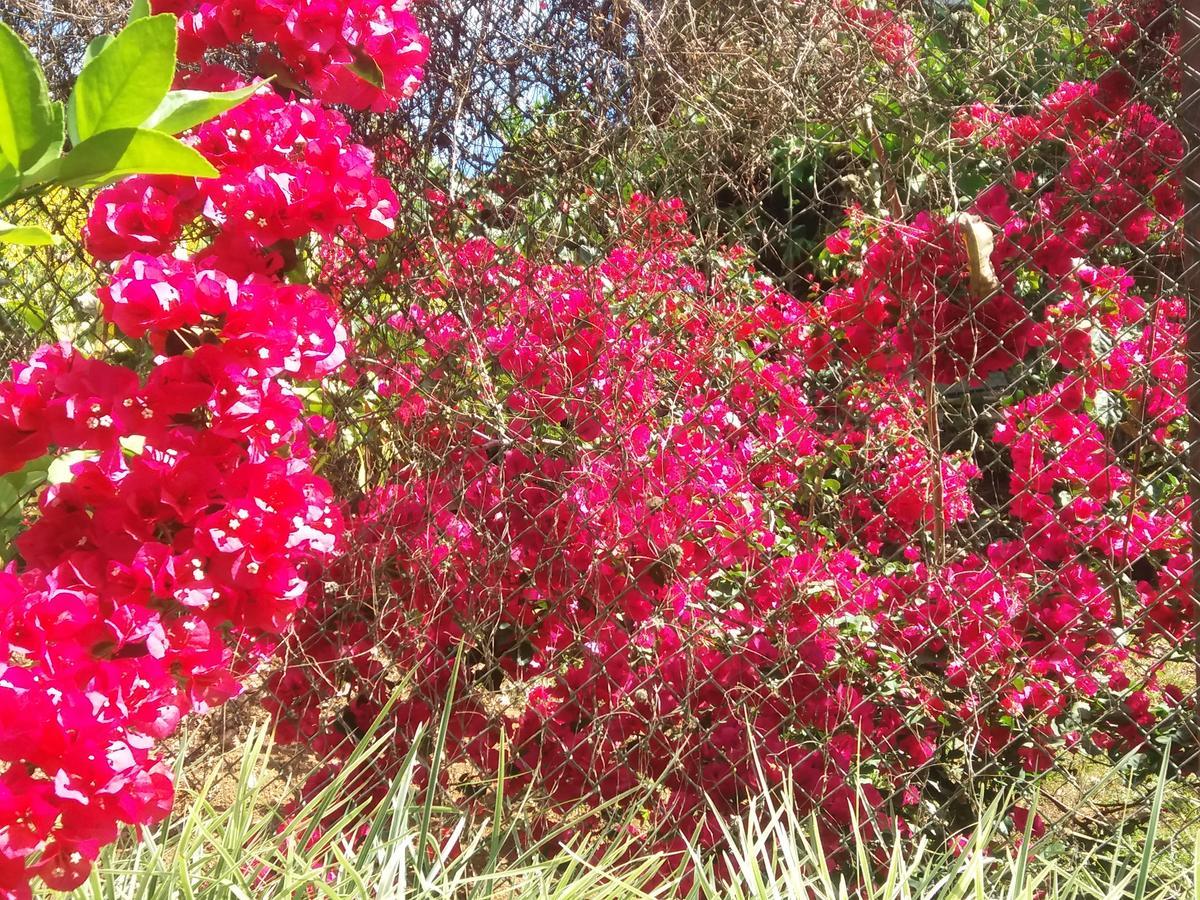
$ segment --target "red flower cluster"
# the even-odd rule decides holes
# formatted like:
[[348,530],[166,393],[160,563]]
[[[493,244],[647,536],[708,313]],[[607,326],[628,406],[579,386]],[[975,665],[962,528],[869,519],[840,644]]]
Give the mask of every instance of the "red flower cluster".
[[[392,692],[387,669],[420,673],[414,689],[396,708],[398,750],[445,699],[459,642],[470,648],[452,711],[447,753],[483,771],[494,771],[502,734],[510,753],[507,787],[519,792],[536,783],[551,820],[580,798],[610,799],[639,786],[659,786],[649,825],[716,843],[720,817],[739,812],[757,790],[787,778],[833,833],[847,829],[859,797],[900,814],[932,801],[945,753],[969,746],[982,764],[1038,773],[1069,748],[1128,750],[1141,744],[1171,692],[1129,694],[1131,665],[1154,668],[1153,642],[1186,629],[1189,607],[1167,573],[1185,571],[1186,525],[1178,505],[1121,505],[1133,481],[1095,421],[1049,415],[1041,398],[1012,407],[994,439],[1012,454],[1011,502],[1002,510],[1021,540],[992,539],[979,551],[975,463],[961,452],[932,455],[920,359],[888,364],[838,316],[843,287],[826,303],[786,296],[746,271],[737,254],[700,264],[678,205],[633,200],[619,243],[594,267],[538,263],[479,238],[439,243],[409,266],[432,273],[419,287],[428,300],[396,311],[391,356],[371,372],[373,407],[387,404],[415,453],[389,486],[369,496],[351,523],[358,554],[336,568],[337,596],[315,595],[297,627],[306,658],[274,676],[268,692],[284,736],[330,752],[369,724]],[[880,303],[904,300],[918,323],[951,287],[968,291],[968,255],[896,228],[869,245],[856,284]],[[1088,359],[1108,390],[1178,390],[1177,347],[1162,343],[1153,384]],[[1068,340],[1070,301],[1036,316],[1010,294],[1005,309],[1050,352]],[[1140,557],[1174,560],[1148,582],[1114,585],[1107,573]],[[1125,335],[1146,309],[1125,287],[1109,326]],[[1069,283],[1080,293],[1126,279],[1119,271],[1081,268]],[[1016,349],[994,336],[991,372],[1010,369],[1035,343]],[[350,681],[350,709],[332,718],[321,685]],[[1011,285],[1017,265],[1000,243],[991,262]],[[941,548],[932,537],[940,529],[964,534]],[[1092,710],[1087,727],[1072,724],[1081,704]],[[1134,366],[1138,341],[1119,351]],[[1164,407],[1163,436],[1176,425]],[[978,208],[996,212],[991,192]]]
[[1065,83],[1044,100],[1036,113],[1015,116],[975,103],[954,126],[958,136],[985,149],[1000,150],[1023,167],[1038,168],[1038,160],[1065,153],[1065,164],[1037,179],[1029,171],[1013,183],[1022,193],[1034,189],[1037,199],[1031,216],[1014,215],[1007,192],[997,187],[978,199],[982,212],[1003,230],[1005,239],[1017,241],[1024,252],[1033,254],[1039,267],[1053,279],[1070,273],[1076,259],[1087,259],[1090,253],[1126,246],[1147,247],[1167,234],[1184,213],[1179,183],[1171,178],[1185,151],[1180,133],[1144,103],[1133,100],[1133,82],[1117,67],[1095,82]]
[[1178,7],[1163,0],[1112,0],[1096,7],[1088,17],[1088,41],[1097,55],[1118,58],[1123,69],[1143,82],[1165,77],[1177,88],[1179,83],[1179,54]]
[[[846,348],[852,358],[864,360],[871,369],[901,373],[913,365],[924,375],[944,384],[966,378],[977,384],[995,372],[1010,369],[1038,344],[1038,331],[1025,306],[1015,295],[1015,266],[1020,248],[1002,236],[990,253],[989,263],[997,277],[996,285],[981,290],[974,282],[965,224],[922,212],[906,223],[881,222],[863,236],[867,244],[859,272],[845,288],[831,292],[825,302],[832,323],[843,328]],[[832,247],[840,250],[844,243],[837,240]]]
[[[625,228],[633,236],[594,267],[540,265],[479,238],[431,248],[427,300],[392,317],[402,350],[372,374],[400,424],[440,464],[399,470],[392,485],[370,496],[354,523],[356,554],[338,569],[338,579],[359,602],[317,597],[299,627],[307,664],[278,674],[268,689],[285,735],[326,750],[372,719],[390,693],[381,669],[390,663],[421,674],[418,688],[395,712],[398,723],[415,726],[445,697],[457,643],[465,638],[484,662],[455,703],[449,752],[494,767],[501,722],[484,712],[481,693],[494,678],[518,685],[523,698],[510,729],[514,791],[536,776],[553,801],[564,805],[594,792],[610,798],[648,778],[661,779],[671,798],[657,813],[694,821],[708,816],[701,785],[730,813],[756,779],[739,716],[751,710],[758,739],[779,750],[771,777],[793,764],[809,775],[813,802],[848,817],[850,755],[811,750],[808,737],[838,732],[843,702],[868,722],[878,710],[863,698],[871,688],[842,654],[859,641],[828,620],[858,601],[861,562],[852,554],[796,553],[814,523],[785,508],[785,498],[812,485],[802,468],[821,465],[838,445],[866,472],[884,468],[874,451],[816,406],[838,401],[813,387],[813,362],[827,352],[820,309],[730,275],[713,282],[691,263],[680,208],[635,199]],[[353,675],[351,715],[330,723],[323,713],[319,682]],[[878,744],[903,754],[918,738],[893,710],[879,726]],[[892,483],[881,492],[910,527],[927,514]],[[864,518],[830,509],[831,522],[848,540],[864,531]],[[839,585],[804,603],[807,583],[825,578]],[[449,290],[466,313],[433,312]],[[924,477],[918,449],[908,445],[917,492]],[[905,392],[889,415],[902,418],[912,397]],[[882,508],[865,501],[863,515],[877,523]],[[494,411],[480,419],[475,406],[482,395]],[[827,690],[839,696],[828,709],[817,698]]]
[[[165,345],[194,334],[195,351],[163,351],[146,374],[85,356],[67,345],[44,347],[0,386],[0,422],[6,472],[45,452],[88,451],[67,480],[42,492],[38,515],[15,543],[20,562],[4,576],[0,624],[5,663],[0,669],[0,721],[5,722],[0,779],[4,828],[0,835],[0,886],[19,895],[25,879],[38,874],[52,887],[69,888],[83,879],[99,847],[115,838],[118,823],[153,823],[170,809],[171,778],[152,753],[154,741],[170,734],[186,712],[210,708],[238,691],[232,645],[243,642],[240,665],[254,659],[254,643],[279,635],[302,598],[311,564],[336,550],[342,520],[325,484],[302,459],[286,452],[300,424],[300,405],[287,379],[313,379],[342,353],[333,309],[294,288],[239,282],[214,270],[165,272],[148,258],[127,261],[128,277],[108,288],[108,297],[135,292],[154,306],[127,320],[123,305],[105,303],[110,319]],[[292,331],[263,323],[293,321],[318,331]],[[192,302],[193,322],[183,311]]]
[[405,0],[183,0],[153,0],[153,11],[175,13],[180,19],[180,57],[186,61],[198,60],[211,50],[251,41],[260,45],[258,63],[262,74],[286,74],[288,82],[298,82],[324,103],[344,103],[360,109],[386,111],[395,107],[398,100],[413,95],[421,81],[430,46]]
[[[31,877],[63,890],[81,883],[100,847],[115,838],[119,824],[150,824],[168,812],[172,795],[171,773],[157,760],[155,743],[173,732],[182,716],[217,705],[238,691],[240,678],[270,652],[302,602],[311,576],[337,551],[344,525],[329,485],[312,471],[300,385],[319,382],[343,365],[349,337],[334,302],[316,290],[284,279],[299,263],[298,242],[310,236],[331,239],[344,229],[379,238],[393,228],[397,198],[341,116],[313,101],[285,101],[264,87],[246,103],[199,128],[188,138],[221,172],[214,180],[137,177],[101,192],[86,225],[87,246],[100,259],[121,260],[100,292],[102,315],[124,335],[127,364],[92,358],[66,344],[43,347],[0,384],[0,472],[14,471],[42,454],[74,454],[69,476],[42,491],[32,523],[15,541],[16,559],[0,580],[0,897],[28,897]],[[358,8],[346,13],[346,26],[375,34],[355,52],[388,51],[393,76],[403,65],[378,22],[408,30],[412,18],[400,8],[377,14]],[[316,6],[307,3],[282,18],[297,41],[308,27],[310,61],[323,52]],[[196,80],[228,86],[230,73],[209,68]],[[337,88],[340,70],[317,66],[312,73]]]
[[[915,34],[912,28],[896,11],[878,6],[869,7],[856,0],[840,0],[835,7],[839,16],[838,24],[849,25],[852,32],[863,38],[878,58],[901,72],[916,72]],[[822,21],[818,26],[829,27]]]
[[[985,770],[1040,773],[1065,751],[1122,752],[1138,747],[1182,694],[1160,681],[1156,645],[1193,627],[1184,487],[1171,471],[1181,446],[1183,305],[1118,264],[1130,251],[1169,236],[1182,212],[1173,171],[1182,154],[1178,133],[1110,77],[1095,83],[1064,84],[1028,116],[975,109],[996,128],[982,143],[1022,164],[1010,183],[990,187],[959,217],[921,213],[898,223],[854,217],[826,245],[846,271],[823,297],[791,298],[754,276],[740,253],[705,259],[691,243],[680,204],[633,199],[616,245],[594,266],[539,262],[480,238],[445,238],[404,262],[423,299],[395,310],[393,340],[366,371],[371,409],[388,408],[413,453],[389,484],[364,499],[350,524],[360,553],[335,568],[336,595],[313,594],[298,628],[307,664],[277,673],[271,686],[283,735],[329,751],[361,732],[390,696],[389,669],[420,673],[395,715],[399,747],[445,698],[458,645],[469,648],[451,713],[447,753],[488,773],[505,738],[509,788],[541,790],[550,820],[579,798],[609,799],[635,787],[657,786],[648,824],[716,843],[719,817],[739,811],[764,784],[789,779],[832,831],[848,828],[859,791],[903,830],[908,811],[943,800],[954,753],[970,752]],[[940,385],[1010,377],[1020,371],[1024,390],[974,442],[1011,467],[1008,478],[984,480],[969,451],[936,449]],[[349,709],[332,718],[321,684],[351,682]]]
[[[372,152],[351,139],[349,125],[340,114],[311,101],[286,101],[265,87],[240,106],[196,129],[191,142],[219,169],[219,177],[203,181],[155,176],[136,176],[104,191],[97,199],[84,231],[87,249],[99,259],[116,260],[135,252],[163,255],[176,245],[186,231],[210,239],[196,260],[217,260],[227,271],[240,277],[255,271],[275,275],[295,263],[295,241],[312,233],[329,239],[347,228],[362,239],[385,237],[394,228],[398,198],[388,182],[374,173]],[[236,83],[228,74],[210,69],[200,81],[206,89],[227,88]]]

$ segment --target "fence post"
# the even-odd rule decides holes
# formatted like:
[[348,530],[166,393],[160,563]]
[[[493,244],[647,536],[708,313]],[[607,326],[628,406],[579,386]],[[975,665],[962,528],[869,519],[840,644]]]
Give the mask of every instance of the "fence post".
[[[1200,452],[1200,109],[1196,108],[1200,95],[1200,0],[1181,0],[1179,61],[1181,72],[1181,92],[1178,122],[1186,142],[1187,149],[1182,168],[1185,208],[1183,244],[1184,286],[1188,297],[1188,324],[1187,353],[1189,433],[1189,507],[1191,515],[1191,595],[1193,611],[1200,610],[1200,574],[1196,571],[1200,556]],[[1200,749],[1200,621],[1193,622],[1192,644],[1195,681],[1194,695],[1193,737]],[[1194,764],[1200,773],[1200,751]]]

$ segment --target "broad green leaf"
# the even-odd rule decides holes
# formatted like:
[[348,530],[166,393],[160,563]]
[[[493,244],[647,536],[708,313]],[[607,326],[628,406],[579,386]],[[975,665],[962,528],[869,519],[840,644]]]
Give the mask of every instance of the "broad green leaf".
[[66,186],[81,187],[97,186],[132,174],[162,174],[201,177],[216,177],[217,171],[199,152],[162,132],[140,128],[124,128],[105,132],[88,139],[73,149],[54,166],[47,170],[50,179]]
[[[53,454],[48,454],[29,461],[19,469],[0,476],[0,482],[7,490],[5,497],[11,503],[14,499],[18,502],[22,500],[32,492],[46,482],[50,466],[54,458]],[[0,508],[0,513],[6,511]]]
[[41,226],[33,225],[23,226],[5,222],[0,219],[0,244],[14,244],[28,246],[44,246],[51,245],[57,242],[55,236]]
[[258,82],[237,90],[218,93],[188,90],[170,91],[158,108],[145,123],[145,127],[174,135],[211,119],[235,107],[251,96],[263,82]]
[[15,551],[10,545],[11,539],[20,533],[24,511],[21,496],[8,482],[7,476],[0,478],[0,561],[8,561]]
[[21,182],[21,177],[4,159],[0,159],[0,203],[6,199],[17,190]]
[[50,139],[39,159],[34,162],[29,171],[34,172],[41,166],[46,165],[58,159],[61,154],[65,140],[65,107],[61,101],[56,101],[51,104],[50,127]]
[[81,68],[86,66],[108,46],[113,41],[113,36],[109,35],[99,35],[90,41],[85,51],[81,64]]
[[19,470],[0,476],[0,561],[12,558],[14,551],[10,541],[23,529],[24,507],[31,494],[46,481],[52,455],[47,455],[29,462]]
[[1,168],[11,168],[22,173],[41,158],[46,147],[54,138],[51,105],[43,72],[27,47],[9,27],[0,20],[0,162],[7,164]]
[[134,0],[127,19],[127,24],[130,24],[138,20],[149,16],[151,11],[148,0]]
[[176,52],[176,20],[173,15],[165,14],[138,19],[125,28],[82,68],[68,103],[67,112],[68,129],[73,143],[81,143],[102,132],[139,126],[155,111],[167,93],[174,75]]

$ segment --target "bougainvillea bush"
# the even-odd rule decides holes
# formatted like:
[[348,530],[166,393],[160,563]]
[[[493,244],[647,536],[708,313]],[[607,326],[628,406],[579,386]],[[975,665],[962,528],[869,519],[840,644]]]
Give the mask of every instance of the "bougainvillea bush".
[[[834,838],[859,817],[881,832],[936,826],[945,835],[970,818],[977,789],[1000,791],[1072,754],[1155,756],[1155,736],[1175,725],[1191,699],[1160,673],[1192,629],[1187,497],[1183,475],[1185,303],[1159,274],[1179,252],[1181,136],[1147,97],[1172,95],[1172,71],[1155,68],[1136,91],[1132,74],[1147,48],[1112,31],[1113,11],[1094,13],[1084,50],[1093,79],[1062,83],[1029,107],[981,101],[958,108],[944,126],[982,184],[954,214],[942,208],[873,212],[856,205],[828,236],[811,292],[795,297],[775,289],[744,250],[701,246],[679,201],[583,197],[616,220],[598,259],[537,257],[473,228],[488,209],[430,192],[432,239],[411,241],[396,273],[333,262],[335,284],[390,284],[394,300],[352,382],[371,432],[394,435],[393,467],[354,501],[347,528],[356,552],[338,562],[299,620],[297,662],[272,675],[268,693],[284,737],[331,752],[370,725],[404,671],[420,673],[392,714],[400,755],[415,727],[441,710],[454,684],[447,738],[450,756],[486,782],[504,757],[506,791],[538,791],[542,823],[555,832],[582,796],[594,804],[634,793],[645,806],[637,825],[659,850],[720,843],[720,822],[765,788],[787,780]],[[963,434],[963,398],[988,390],[995,397]],[[331,713],[324,684],[349,684],[347,706]],[[502,192],[497,215],[521,216]]]
[[[636,792],[645,804],[634,824],[656,849],[711,848],[755,793],[786,781],[834,839],[870,806],[870,830],[907,833],[954,809],[968,776],[1001,782],[1044,771],[1066,754],[1140,751],[1186,697],[1158,673],[1194,622],[1184,476],[1184,300],[1137,260],[1177,255],[1182,139],[1150,96],[1170,96],[1172,72],[1147,60],[1171,41],[1171,29],[1126,30],[1110,8],[1093,14],[1086,49],[1095,78],[1064,83],[1029,106],[979,100],[946,119],[946,132],[988,178],[958,210],[851,207],[826,236],[806,294],[778,290],[743,247],[701,244],[681,201],[642,195],[562,199],[607,211],[615,235],[587,259],[536,253],[470,227],[485,202],[448,190],[400,198],[342,109],[389,112],[418,86],[428,46],[403,2],[237,2],[155,4],[178,18],[183,89],[236,90],[251,78],[204,60],[218,51],[274,78],[237,107],[183,135],[215,167],[216,177],[135,176],[99,192],[83,233],[88,252],[110,266],[98,299],[109,340],[94,354],[64,343],[42,347],[0,383],[0,469],[13,473],[52,455],[70,460],[69,474],[41,490],[0,582],[0,892],[25,897],[34,876],[59,889],[78,885],[121,824],[146,825],[166,815],[173,790],[161,747],[185,715],[219,706],[255,673],[282,741],[301,742],[330,760],[317,785],[384,708],[395,735],[376,768],[400,765],[418,728],[448,708],[444,773],[505,774],[505,791],[538,796],[533,825],[608,828],[599,803]],[[895,12],[846,6],[845,39],[867,37],[880,65],[908,79],[914,26]],[[962,441],[953,399],[998,384],[1008,386]],[[319,473],[344,470],[347,453],[377,460],[334,486]],[[379,255],[404,208],[426,218]],[[389,166],[406,164],[402,144],[383,142]],[[1144,71],[1159,93],[1135,91],[1131,73]]]
[[[100,193],[85,229],[85,244],[97,259],[117,261],[100,291],[100,311],[120,351],[99,359],[64,343],[42,347],[0,384],[0,467],[8,473],[48,454],[75,454],[70,476],[42,490],[29,525],[13,542],[14,560],[0,577],[0,639],[5,647],[0,683],[0,893],[27,897],[32,875],[61,890],[81,883],[100,846],[115,839],[119,825],[155,823],[170,810],[173,782],[157,748],[186,714],[211,709],[239,691],[239,679],[270,651],[301,604],[315,567],[332,559],[342,545],[342,512],[301,438],[306,416],[300,393],[336,373],[351,349],[346,328],[331,298],[286,276],[298,241],[331,237],[342,228],[375,237],[391,230],[397,201],[389,184],[374,174],[372,153],[354,141],[344,115],[314,99],[295,99],[263,85],[244,104],[189,132],[184,140],[216,168],[216,178],[136,176]],[[197,22],[220,19],[225,42],[267,40],[294,74],[341,101],[367,105],[402,96],[419,82],[425,44],[405,6],[367,2],[359,4],[198,4],[195,10],[175,6],[186,56],[200,58],[190,37]],[[185,90],[243,85],[248,80],[218,67],[199,65],[176,86]],[[347,66],[366,66],[377,52],[386,68],[381,85],[348,81]]]

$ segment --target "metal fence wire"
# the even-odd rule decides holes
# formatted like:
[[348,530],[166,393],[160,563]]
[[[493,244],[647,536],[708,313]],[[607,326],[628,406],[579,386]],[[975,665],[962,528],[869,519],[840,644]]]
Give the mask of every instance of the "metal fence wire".
[[[950,841],[994,801],[1016,806],[1015,836],[1035,802],[1037,848],[1067,855],[1143,832],[1159,777],[1170,777],[1156,867],[1190,854],[1200,823],[1195,504],[1200,470],[1200,111],[1200,5],[1192,0],[897,2],[552,0],[537,5],[455,0],[418,9],[433,48],[424,86],[399,114],[351,117],[396,186],[402,206],[392,238],[329,241],[290,248],[300,272],[340,301],[356,348],[349,370],[306,398],[322,469],[350,510],[347,554],[315,584],[290,634],[241,698],[201,726],[223,747],[264,716],[278,729],[280,778],[319,780],[382,712],[389,734],[372,771],[392,775],[421,722],[445,723],[438,792],[527,823],[530,835],[637,828],[651,847],[720,846],[719,819],[745,814],[760,791],[786,788],[834,846],[856,827],[884,843],[895,832]],[[98,354],[121,353],[119,340],[96,326],[95,293],[108,271],[75,241],[93,198],[62,193],[10,211],[55,225],[63,244],[0,254],[0,313],[5,357],[20,359],[45,340],[72,340]],[[39,29],[43,4],[13,15],[28,37],[66,73],[94,27]]]

